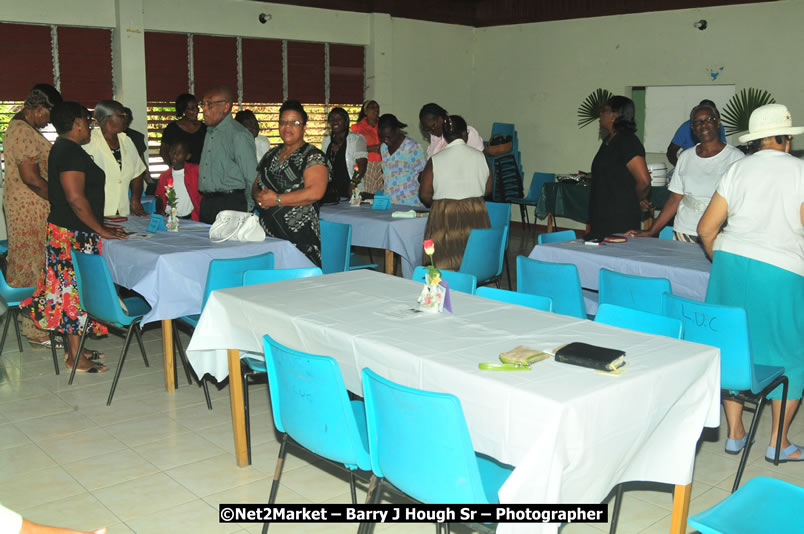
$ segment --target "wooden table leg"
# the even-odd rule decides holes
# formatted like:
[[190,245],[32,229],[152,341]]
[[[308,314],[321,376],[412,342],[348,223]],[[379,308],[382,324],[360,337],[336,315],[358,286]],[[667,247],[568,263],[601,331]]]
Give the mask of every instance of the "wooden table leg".
[[554,226],[554,218],[552,213],[548,213],[547,218],[547,232],[549,233],[553,232]]
[[673,507],[671,522],[671,526],[670,530],[671,534],[684,534],[686,531],[687,519],[689,507],[692,483],[685,485],[675,485]]
[[175,390],[174,365],[173,337],[172,320],[162,320],[163,362],[164,368],[165,388],[168,393],[173,393]]
[[236,462],[239,467],[244,467],[248,466],[248,457],[245,427],[245,414],[244,409],[243,386],[241,376],[240,355],[238,350],[234,349],[229,349],[227,353],[229,369],[229,383],[232,417],[234,443],[235,447]]
[[390,250],[385,250],[385,273],[387,274],[394,275],[394,271],[395,261],[394,252]]

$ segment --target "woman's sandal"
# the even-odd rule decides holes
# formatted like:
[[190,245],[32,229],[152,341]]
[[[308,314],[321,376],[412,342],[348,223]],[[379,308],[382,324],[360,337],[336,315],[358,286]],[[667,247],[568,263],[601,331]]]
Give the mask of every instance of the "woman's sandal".
[[[51,348],[51,340],[47,339],[40,341],[33,340],[29,339],[29,343],[47,348]],[[55,339],[55,345],[58,350],[64,348],[63,342],[59,339]]]
[[[779,458],[779,463],[796,462],[804,461],[804,450],[802,447],[792,444],[790,446],[780,451]],[[772,446],[769,446],[766,452],[765,460],[773,464],[775,460],[776,448]],[[801,450],[801,455],[797,458],[789,458],[790,455],[794,454],[797,450]]]
[[[84,351],[84,354],[90,354],[84,357],[91,362],[96,362],[104,358],[105,358],[105,354],[101,352],[97,351]],[[65,353],[64,358],[65,362],[67,361],[68,357]]]
[[[80,368],[80,367],[76,369],[76,373],[86,373],[95,374],[105,372],[108,370],[108,367],[103,364],[99,363],[91,362],[92,363],[91,367],[84,369]],[[68,370],[72,371],[72,367],[65,360],[65,366]]]

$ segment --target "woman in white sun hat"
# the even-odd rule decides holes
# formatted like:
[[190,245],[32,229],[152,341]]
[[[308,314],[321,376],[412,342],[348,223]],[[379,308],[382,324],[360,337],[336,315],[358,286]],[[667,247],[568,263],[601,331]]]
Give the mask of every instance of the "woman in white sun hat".
[[[769,104],[756,109],[750,117],[748,133],[739,138],[741,143],[750,142],[752,155],[734,163],[722,178],[698,226],[698,233],[708,256],[713,260],[706,301],[711,303],[742,307],[747,313],[752,355],[756,363],[784,367],[789,384],[782,435],[781,461],[804,461],[804,449],[787,441],[788,428],[801,399],[804,382],[804,162],[789,154],[792,136],[803,133],[804,127],[794,127],[787,107],[779,104]],[[741,417],[743,404],[735,399],[723,399],[729,429],[726,451],[735,454],[745,446],[745,431]],[[766,460],[773,461],[781,406],[781,386],[767,396],[772,400],[773,423]]]

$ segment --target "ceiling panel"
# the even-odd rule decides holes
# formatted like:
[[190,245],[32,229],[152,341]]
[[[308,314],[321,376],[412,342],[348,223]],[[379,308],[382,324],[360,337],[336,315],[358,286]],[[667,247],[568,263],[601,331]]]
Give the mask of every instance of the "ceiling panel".
[[270,3],[276,3],[347,11],[389,13],[391,16],[480,27],[624,14],[752,3],[777,0],[654,0],[650,2],[642,0],[523,0],[316,0],[270,0]]

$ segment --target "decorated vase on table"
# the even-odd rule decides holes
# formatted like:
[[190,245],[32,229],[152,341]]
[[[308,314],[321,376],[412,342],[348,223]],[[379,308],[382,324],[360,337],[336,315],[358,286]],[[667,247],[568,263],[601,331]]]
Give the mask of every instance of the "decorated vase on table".
[[169,231],[174,232],[178,232],[179,228],[179,218],[177,214],[177,200],[172,177],[168,179],[168,183],[165,187],[166,203],[166,214],[167,218],[165,227]]
[[447,297],[447,288],[441,285],[441,272],[434,266],[432,256],[434,252],[434,244],[432,240],[426,240],[424,243],[424,251],[430,258],[430,264],[425,275],[425,282],[418,298],[419,310],[430,313],[437,313],[443,311]]

